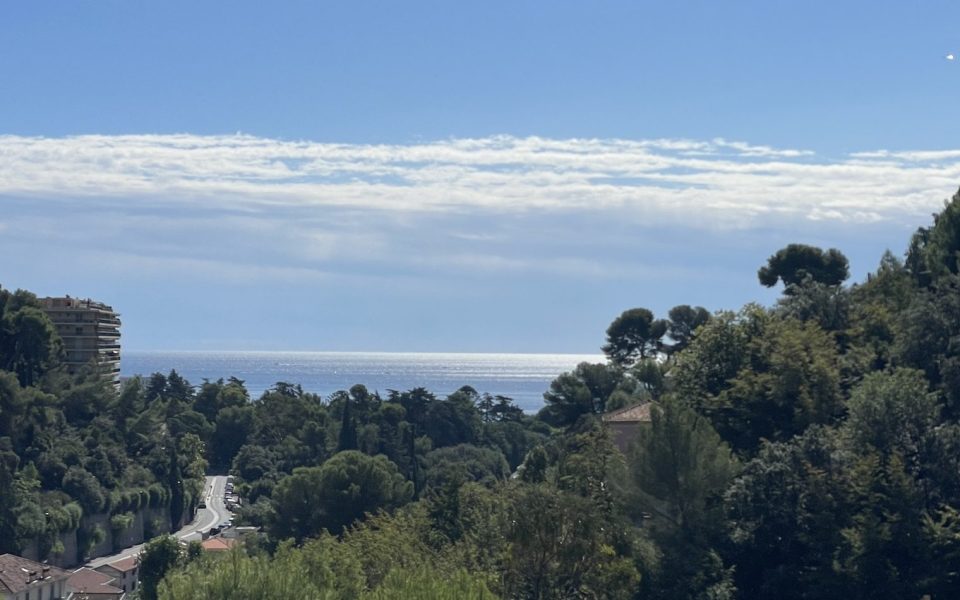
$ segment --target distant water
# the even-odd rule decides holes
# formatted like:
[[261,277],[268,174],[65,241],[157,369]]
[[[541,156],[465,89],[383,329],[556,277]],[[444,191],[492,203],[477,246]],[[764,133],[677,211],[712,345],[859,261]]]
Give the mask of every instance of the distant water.
[[244,381],[251,397],[256,398],[279,381],[300,384],[304,390],[326,397],[333,392],[346,389],[359,383],[384,395],[388,389],[403,390],[423,387],[442,397],[465,385],[470,385],[480,392],[509,396],[526,412],[535,412],[543,406],[543,395],[552,380],[562,373],[574,369],[579,362],[603,362],[603,355],[543,354],[392,353],[318,352],[292,352],[124,351],[121,363],[121,376],[149,375],[155,372],[168,373],[172,368],[194,385],[200,385],[205,378],[212,380],[233,376]]

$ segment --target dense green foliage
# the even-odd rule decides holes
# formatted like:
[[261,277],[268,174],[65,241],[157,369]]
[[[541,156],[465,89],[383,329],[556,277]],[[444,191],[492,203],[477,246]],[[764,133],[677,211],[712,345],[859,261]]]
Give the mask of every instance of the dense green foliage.
[[400,474],[395,464],[382,455],[372,457],[355,450],[347,450],[336,454],[319,467],[300,467],[279,482],[273,493],[275,512],[271,525],[273,534],[279,538],[294,537],[301,539],[314,536],[326,530],[337,534],[365,514],[401,506],[413,497],[413,485]]
[[849,277],[848,259],[836,248],[825,251],[819,248],[802,244],[790,244],[770,257],[766,265],[759,269],[758,278],[763,285],[771,287],[781,280],[786,287],[786,292],[790,293],[790,287],[800,285],[808,281],[830,285],[839,285]]
[[[507,399],[464,387],[443,399],[422,388],[378,394],[358,385],[323,398],[283,382],[253,400],[236,378],[192,385],[174,372],[130,381],[118,392],[88,377],[68,378],[57,369],[58,341],[26,292],[2,293],[3,327],[0,350],[0,543],[15,551],[24,543],[39,540],[46,555],[56,554],[55,532],[74,530],[88,547],[106,532],[83,524],[86,514],[109,513],[108,529],[124,529],[142,506],[160,507],[174,520],[193,504],[205,466],[232,472],[244,504],[238,518],[264,530],[227,554],[197,557],[160,538],[145,553],[145,597],[176,598],[407,598],[816,599],[953,598],[960,596],[960,253],[960,192],[933,221],[914,235],[904,262],[887,252],[865,282],[844,287],[848,263],[839,251],[792,244],[775,253],[759,271],[763,285],[785,284],[783,295],[771,308],[753,305],[709,315],[702,307],[675,306],[664,320],[641,308],[626,310],[607,329],[606,364],[582,364],[552,381],[538,416],[525,415]],[[641,424],[626,452],[617,450],[599,416],[611,410],[649,402],[650,422]]]
[[[139,380],[130,381],[120,393],[92,371],[70,377],[60,365],[62,342],[34,296],[24,291],[9,292],[0,288],[0,507],[0,552],[22,552],[31,547],[39,558],[55,558],[64,551],[63,535],[75,535],[81,557],[89,552],[111,533],[121,534],[134,523],[131,513],[149,508],[167,516],[157,524],[149,522],[146,529],[165,530],[180,523],[200,493],[206,466],[202,438],[208,435],[208,425],[191,409],[192,389],[180,382],[174,372],[169,379],[159,375],[149,390],[144,390]],[[90,518],[106,514],[108,525],[98,525]]]

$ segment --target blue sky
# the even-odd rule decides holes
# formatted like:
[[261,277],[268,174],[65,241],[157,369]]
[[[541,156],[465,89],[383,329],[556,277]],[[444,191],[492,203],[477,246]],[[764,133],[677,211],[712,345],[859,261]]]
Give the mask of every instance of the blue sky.
[[756,268],[776,249],[795,241],[840,248],[850,257],[856,279],[875,267],[885,247],[901,254],[911,233],[960,186],[960,126],[955,99],[960,91],[960,64],[943,57],[960,49],[956,3],[848,2],[484,2],[420,2],[135,2],[5,3],[0,14],[0,285],[48,294],[89,296],[111,303],[124,314],[124,344],[135,349],[246,349],[595,352],[608,322],[627,307],[646,306],[661,314],[680,302],[720,309],[776,298],[756,283]]

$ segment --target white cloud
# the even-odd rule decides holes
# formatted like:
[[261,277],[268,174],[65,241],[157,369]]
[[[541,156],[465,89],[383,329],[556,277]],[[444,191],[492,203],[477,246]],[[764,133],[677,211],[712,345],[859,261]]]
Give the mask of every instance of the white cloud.
[[[245,135],[208,136],[170,135],[79,136],[56,138],[0,136],[0,198],[30,198],[33,202],[88,203],[129,211],[131,206],[219,211],[254,218],[266,212],[291,211],[292,219],[333,208],[409,213],[462,211],[507,212],[538,210],[565,211],[599,211],[614,209],[643,218],[647,222],[681,223],[702,228],[735,228],[796,221],[874,222],[930,214],[960,181],[960,150],[893,152],[882,150],[855,153],[835,160],[818,159],[810,150],[777,148],[721,139],[687,140],[554,139],[502,136],[405,144],[345,144],[279,140]],[[315,256],[332,254],[340,241],[327,237],[314,237],[308,245]]]

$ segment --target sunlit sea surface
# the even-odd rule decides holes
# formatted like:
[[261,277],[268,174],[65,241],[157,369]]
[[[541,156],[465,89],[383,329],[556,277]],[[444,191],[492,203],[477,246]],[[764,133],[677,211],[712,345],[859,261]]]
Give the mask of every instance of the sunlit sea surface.
[[467,384],[482,392],[509,396],[526,412],[535,412],[543,406],[543,395],[552,380],[562,373],[574,369],[579,362],[603,362],[603,355],[541,354],[394,353],[326,352],[276,352],[236,351],[232,352],[184,351],[124,351],[121,363],[121,376],[149,375],[155,372],[167,373],[173,368],[195,386],[207,379],[214,380],[233,376],[243,380],[252,397],[256,398],[279,381],[300,384],[304,390],[326,397],[333,392],[347,389],[358,382],[384,395],[389,389],[402,390],[423,387],[442,397]]

